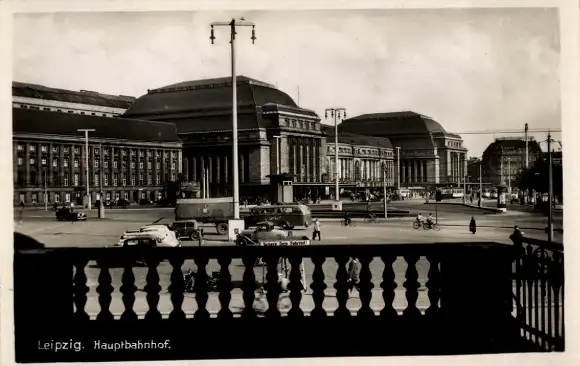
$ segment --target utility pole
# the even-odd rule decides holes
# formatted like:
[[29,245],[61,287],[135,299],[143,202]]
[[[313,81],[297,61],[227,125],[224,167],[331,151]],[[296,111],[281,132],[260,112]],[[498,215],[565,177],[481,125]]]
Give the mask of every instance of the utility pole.
[[384,211],[384,216],[386,220],[388,218],[387,201],[387,181],[386,177],[387,171],[385,166],[383,166],[383,191]]
[[483,192],[482,187],[482,166],[483,158],[480,162],[479,167],[479,195],[478,206],[481,207],[482,207],[482,197]]
[[548,178],[549,182],[548,189],[548,203],[549,207],[548,216],[548,241],[551,242],[553,241],[553,206],[552,208],[553,202],[553,181],[552,160],[551,135],[549,132],[548,135],[547,143],[548,149],[548,157],[549,161]]
[[528,168],[528,153],[529,155],[528,146],[528,123],[525,123],[525,167]]
[[464,174],[463,179],[463,187],[464,191],[463,196],[463,202],[465,205],[466,201],[466,196],[467,192],[466,187],[467,189],[466,181],[466,177]]
[[94,133],[95,129],[78,129],[77,131],[86,133],[85,134],[85,159],[86,181],[86,189],[87,209],[90,210],[91,208],[90,183],[89,176],[89,146],[88,133],[93,131]]
[[508,191],[511,196],[511,158],[508,157],[507,159],[508,165]]
[[48,211],[48,201],[47,184],[47,170],[45,167],[44,172],[44,195],[45,211]]
[[504,182],[503,169],[503,150],[500,154],[500,183],[502,183]]
[[337,203],[340,201],[339,182],[339,177],[338,172],[339,168],[338,155],[338,120],[341,118],[346,118],[346,108],[326,108],[325,111],[325,118],[328,118],[329,111],[331,116],[334,120],[335,130],[335,191],[335,200]]
[[251,38],[253,45],[256,39],[255,34],[255,24],[251,22],[247,22],[242,20],[238,21],[233,19],[229,22],[215,22],[211,23],[211,34],[210,38],[212,45],[215,39],[214,32],[214,27],[225,26],[230,28],[231,59],[232,81],[232,130],[233,134],[232,143],[232,152],[233,185],[233,197],[234,219],[239,220],[240,216],[239,182],[238,141],[237,100],[237,87],[235,61],[235,52],[236,26],[245,26],[252,27],[252,34]]

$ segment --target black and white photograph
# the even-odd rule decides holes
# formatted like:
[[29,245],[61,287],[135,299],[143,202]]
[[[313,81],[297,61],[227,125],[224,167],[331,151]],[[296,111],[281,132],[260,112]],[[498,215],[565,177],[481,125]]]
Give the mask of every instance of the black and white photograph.
[[14,264],[2,294],[14,300],[5,323],[14,330],[13,363],[292,359],[343,357],[433,356],[541,353],[562,354],[572,346],[566,343],[566,295],[564,259],[564,201],[570,209],[576,196],[564,155],[575,142],[564,122],[566,80],[579,76],[577,71],[564,73],[564,12],[580,7],[555,4],[542,6],[403,8],[240,8],[161,10],[52,8],[13,10],[10,23],[11,59],[5,78],[12,88],[3,105],[8,111],[5,162],[6,210],[13,215],[14,244],[5,261]]

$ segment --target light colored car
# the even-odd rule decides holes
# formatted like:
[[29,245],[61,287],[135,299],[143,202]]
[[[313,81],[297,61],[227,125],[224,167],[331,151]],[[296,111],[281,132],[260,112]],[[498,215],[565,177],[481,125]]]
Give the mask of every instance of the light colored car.
[[236,245],[240,246],[257,245],[261,242],[272,242],[292,240],[309,240],[309,238],[305,236],[295,237],[297,236],[290,236],[287,231],[275,228],[273,222],[259,222],[255,228],[244,230],[238,234],[235,241]]
[[[157,224],[153,224],[144,226],[137,230],[131,230],[125,231],[115,246],[123,246],[128,239],[152,239],[156,241],[156,246],[163,247],[177,247],[181,246],[180,242],[175,231],[171,230],[167,225]],[[138,243],[138,240],[134,241]],[[129,241],[130,244],[133,241]]]

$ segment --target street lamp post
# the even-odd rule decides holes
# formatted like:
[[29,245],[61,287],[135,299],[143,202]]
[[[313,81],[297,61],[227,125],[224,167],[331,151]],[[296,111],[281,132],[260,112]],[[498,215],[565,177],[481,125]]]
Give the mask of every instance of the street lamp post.
[[90,185],[89,176],[89,144],[88,133],[91,132],[95,132],[95,129],[79,129],[76,131],[83,132],[84,132],[85,136],[85,160],[86,182],[86,189],[87,205],[87,209],[91,209]]
[[549,207],[548,212],[548,241],[552,243],[553,237],[553,206],[552,208],[553,202],[553,182],[552,151],[551,144],[552,140],[549,132],[547,141],[548,153],[549,164],[548,169],[548,203]]
[[235,52],[236,26],[247,26],[252,27],[252,44],[256,40],[255,33],[255,24],[251,22],[247,22],[243,20],[237,21],[233,19],[229,22],[215,22],[211,23],[211,34],[210,38],[212,45],[215,39],[214,32],[214,27],[226,26],[230,28],[231,59],[232,81],[232,128],[233,132],[232,145],[232,152],[233,160],[232,164],[233,174],[233,199],[234,219],[240,220],[239,193],[238,142],[237,109],[237,90],[236,79],[235,56]]
[[335,130],[335,189],[335,200],[337,203],[340,201],[339,186],[339,178],[338,169],[339,165],[338,160],[338,120],[341,118],[346,118],[346,108],[326,108],[325,111],[325,118],[328,118],[328,112],[334,120]]
[[400,147],[396,147],[397,153],[397,188],[400,192],[401,187],[401,183],[400,178],[401,174],[400,173],[401,169],[400,162]]

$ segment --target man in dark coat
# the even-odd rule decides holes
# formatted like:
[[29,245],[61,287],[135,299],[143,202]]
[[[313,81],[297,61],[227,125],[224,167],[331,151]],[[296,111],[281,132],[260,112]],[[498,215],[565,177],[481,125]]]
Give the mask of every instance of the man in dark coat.
[[473,216],[472,215],[471,220],[469,225],[469,229],[474,235],[476,232],[476,222]]
[[356,257],[353,257],[349,264],[348,269],[349,292],[351,292],[356,288],[358,289],[359,278],[360,264],[360,263]]

